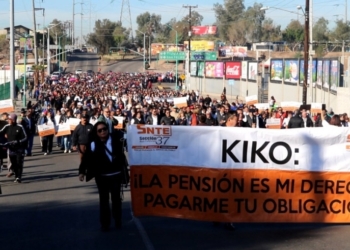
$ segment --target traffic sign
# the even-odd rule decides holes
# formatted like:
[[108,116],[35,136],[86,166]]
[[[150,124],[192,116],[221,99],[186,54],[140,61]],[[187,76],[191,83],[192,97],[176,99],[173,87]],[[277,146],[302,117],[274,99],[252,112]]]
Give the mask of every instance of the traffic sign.
[[191,52],[191,60],[194,61],[198,60],[199,61],[203,60],[208,61],[217,60],[217,52],[213,51],[197,51],[195,52]]
[[167,51],[165,52],[160,52],[159,55],[159,59],[162,60],[186,60],[186,53],[183,51],[170,51],[172,52]]

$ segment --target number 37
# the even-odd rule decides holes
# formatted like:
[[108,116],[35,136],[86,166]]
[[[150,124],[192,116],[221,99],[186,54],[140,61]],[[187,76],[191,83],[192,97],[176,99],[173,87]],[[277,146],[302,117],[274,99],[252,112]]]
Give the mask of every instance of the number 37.
[[166,145],[167,141],[168,141],[169,137],[158,137],[156,141],[156,144],[159,145]]

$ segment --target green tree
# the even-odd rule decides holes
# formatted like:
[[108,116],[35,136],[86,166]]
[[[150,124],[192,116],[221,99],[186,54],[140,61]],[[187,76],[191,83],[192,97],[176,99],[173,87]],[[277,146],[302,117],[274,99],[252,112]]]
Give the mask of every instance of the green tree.
[[154,38],[153,36],[153,32],[157,32],[157,33],[162,31],[161,17],[160,15],[152,14],[148,12],[146,12],[137,16],[136,21],[138,25],[138,30],[141,31],[136,33],[136,42],[139,46],[143,47],[143,36],[142,32],[151,37],[151,43]]
[[341,20],[338,20],[337,19],[335,28],[330,32],[330,40],[335,41],[341,41],[348,40],[350,36],[350,26]]
[[233,23],[243,17],[243,15],[245,7],[243,3],[243,0],[224,0],[224,4],[220,4],[218,3],[214,4],[214,10],[216,18],[216,24],[218,28],[219,36],[222,40],[226,41],[229,40],[229,35],[228,37],[229,30]]
[[130,30],[123,27],[121,22],[117,22],[116,25],[116,26],[113,32],[113,37],[115,42],[117,46],[121,46],[129,39],[130,35]]
[[262,24],[265,18],[265,12],[260,10],[263,6],[264,5],[258,3],[254,3],[253,7],[248,7],[244,14],[244,17],[246,25],[248,38],[250,42],[260,42],[262,37]]
[[319,42],[324,41],[328,41],[329,39],[329,31],[328,26],[329,22],[323,17],[322,17],[318,19],[313,28],[313,41],[317,41]]
[[262,24],[262,34],[261,41],[269,42],[280,41],[281,41],[282,37],[281,30],[281,26],[279,25],[276,26],[273,21],[273,20],[269,18],[265,20],[264,20]]
[[297,20],[292,20],[285,29],[282,34],[282,39],[290,43],[299,43],[303,41],[304,39],[304,29],[302,24]]
[[96,46],[99,52],[99,53],[103,55],[108,53],[110,47],[114,47],[115,46],[115,42],[113,34],[117,26],[117,22],[113,22],[108,19],[104,19],[102,20],[97,20],[95,23],[94,32],[87,35],[87,43],[93,46]]

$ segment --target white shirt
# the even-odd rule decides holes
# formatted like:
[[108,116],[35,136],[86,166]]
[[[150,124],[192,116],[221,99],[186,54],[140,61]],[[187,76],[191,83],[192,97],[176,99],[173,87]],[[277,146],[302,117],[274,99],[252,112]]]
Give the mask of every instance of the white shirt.
[[152,115],[153,124],[151,125],[158,125],[158,116],[154,116]]

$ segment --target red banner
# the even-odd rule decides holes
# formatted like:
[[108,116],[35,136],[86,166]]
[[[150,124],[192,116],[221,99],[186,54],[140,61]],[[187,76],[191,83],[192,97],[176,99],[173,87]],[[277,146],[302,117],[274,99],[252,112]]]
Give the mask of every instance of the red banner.
[[228,79],[240,79],[241,75],[241,62],[226,62],[225,65],[225,78]]
[[192,30],[193,35],[215,35],[217,30],[217,27],[215,26],[194,26],[193,25]]

